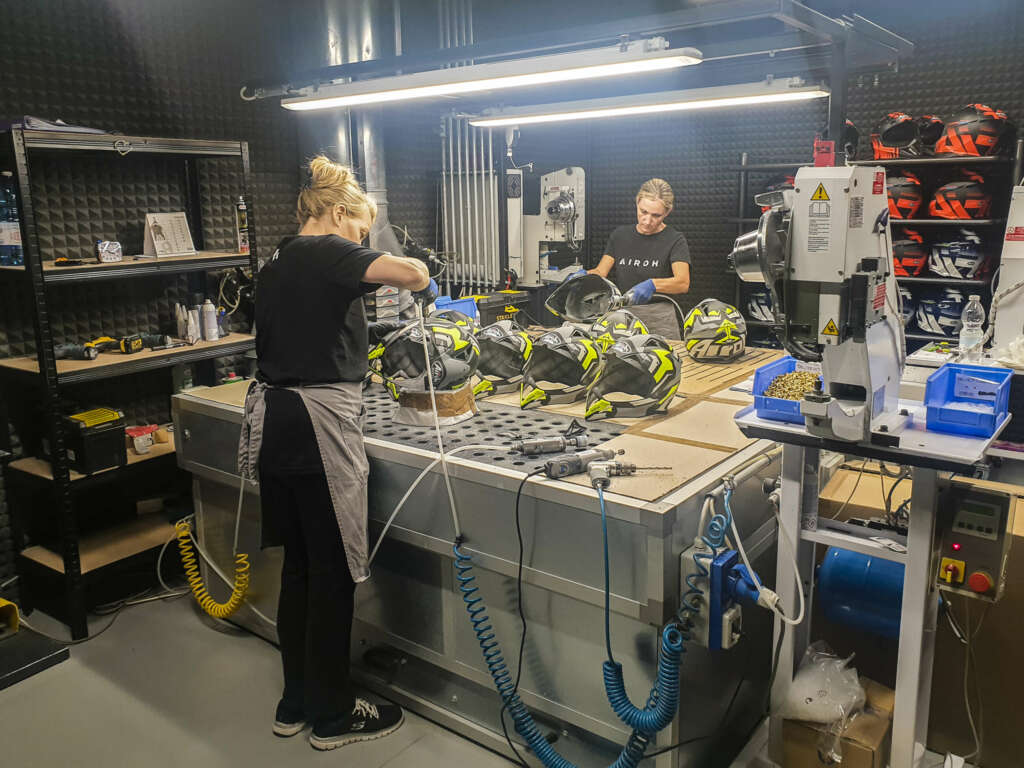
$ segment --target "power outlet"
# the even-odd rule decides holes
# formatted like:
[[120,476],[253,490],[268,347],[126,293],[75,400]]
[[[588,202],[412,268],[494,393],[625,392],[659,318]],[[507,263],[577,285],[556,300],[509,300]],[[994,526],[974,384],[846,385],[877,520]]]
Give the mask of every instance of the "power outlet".
[[[708,607],[709,579],[694,562],[694,554],[711,555],[705,546],[691,546],[680,554],[680,592],[683,600],[698,610],[688,613],[694,625],[690,629],[691,640],[704,647],[708,647],[710,630],[708,619],[709,614]],[[688,580],[701,590],[701,594],[686,594],[692,590]],[[710,558],[701,560],[706,569],[710,569]]]

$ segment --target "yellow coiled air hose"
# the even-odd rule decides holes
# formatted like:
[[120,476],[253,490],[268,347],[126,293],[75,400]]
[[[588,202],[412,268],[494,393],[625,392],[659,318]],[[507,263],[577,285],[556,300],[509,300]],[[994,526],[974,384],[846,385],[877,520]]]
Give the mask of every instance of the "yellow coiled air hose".
[[198,562],[191,542],[191,526],[187,520],[178,521],[175,526],[180,554],[188,583],[197,602],[204,611],[213,618],[223,619],[229,617],[243,604],[249,586],[250,576],[250,564],[246,553],[238,553],[235,557],[235,567],[234,584],[230,598],[224,603],[217,603],[208,592],[199,571]]

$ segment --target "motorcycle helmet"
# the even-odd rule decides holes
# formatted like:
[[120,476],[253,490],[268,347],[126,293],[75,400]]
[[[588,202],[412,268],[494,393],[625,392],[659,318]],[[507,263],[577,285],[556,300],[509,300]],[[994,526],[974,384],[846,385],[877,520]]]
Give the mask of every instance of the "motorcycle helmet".
[[690,357],[699,362],[729,362],[743,355],[745,350],[746,330],[746,321],[736,308],[712,297],[702,301],[689,312],[685,319],[683,329],[685,347]]
[[985,255],[981,246],[981,239],[975,231],[967,229],[960,229],[958,238],[949,242],[937,243],[932,246],[929,261],[930,270],[938,275],[949,278],[972,279],[985,272]]
[[900,285],[899,290],[901,301],[901,317],[904,328],[908,330],[912,327],[917,306],[917,302],[912,292],[905,285]]
[[522,327],[512,320],[500,320],[484,328],[476,335],[480,348],[480,357],[477,373],[481,379],[474,388],[474,395],[481,397],[509,392],[518,389],[522,382],[524,369],[532,354],[533,342]]
[[961,328],[961,314],[965,304],[964,295],[956,288],[946,288],[941,290],[929,292],[919,298],[916,310],[916,318],[918,327],[923,331],[952,337],[957,335]]
[[886,115],[880,120],[872,137],[872,146],[874,159],[895,159],[909,157],[917,157],[922,155],[917,122],[908,113],[895,111]]
[[933,152],[936,143],[943,133],[945,129],[945,125],[941,118],[935,115],[922,115],[915,119],[920,140],[924,148]]
[[556,288],[545,302],[546,308],[559,318],[569,322],[591,322],[610,311],[621,305],[621,293],[615,284],[598,274],[588,273],[575,278],[568,279]]
[[475,334],[479,332],[480,328],[479,324],[475,318],[471,317],[460,311],[452,309],[440,309],[430,312],[427,318],[444,320],[455,324],[461,327],[468,329],[470,333]]
[[606,351],[619,340],[635,335],[641,335],[650,333],[647,327],[635,314],[627,310],[621,309],[607,313],[593,323],[589,331],[590,335],[598,344],[602,352]]
[[976,103],[965,106],[951,121],[946,123],[944,132],[935,145],[935,154],[978,157],[995,155],[1010,148],[1015,130],[1013,124],[1008,120],[1005,112],[980,104]]
[[894,274],[898,277],[909,277],[918,276],[923,272],[928,256],[928,252],[921,235],[918,231],[905,228],[900,228],[897,239],[892,243],[893,253]]
[[[432,318],[424,321],[430,365],[430,374],[435,391],[456,391],[470,380],[478,366],[480,349],[476,338],[464,328],[447,321]],[[424,362],[423,333],[419,322],[410,323],[388,335],[383,342],[384,350],[380,357],[380,372],[392,397],[397,401],[400,389],[425,392],[429,386]]]
[[[642,418],[667,409],[672,397],[678,389],[681,373],[681,363],[669,344],[659,335],[644,334],[626,337],[618,340],[609,348],[593,383],[587,393],[586,420],[596,420],[615,417]],[[630,396],[621,400],[621,395]]]
[[[770,192],[786,190],[791,190],[795,188],[795,176],[792,174],[786,174],[774,178],[765,188],[765,192]],[[761,208],[762,213],[768,212],[772,206],[764,204]]]
[[898,175],[888,178],[886,183],[890,216],[895,219],[910,219],[915,217],[923,202],[921,183],[917,176],[907,171],[897,171]]
[[533,351],[523,371],[523,380],[520,387],[520,405],[524,409],[545,405],[571,403],[583,398],[587,389],[594,380],[601,363],[601,348],[584,333],[570,324],[565,324],[544,334],[534,341]]
[[949,219],[983,219],[988,217],[992,200],[991,196],[984,188],[984,178],[979,174],[968,171],[963,171],[969,180],[951,182],[937,189],[929,205],[929,212],[932,216]]
[[773,322],[774,318],[772,308],[772,303],[770,291],[766,288],[754,288],[750,293],[747,304],[748,314],[752,319],[764,322]]
[[846,119],[845,124],[843,138],[843,142],[846,159],[851,160],[855,159],[858,149],[860,136],[859,131],[855,125],[851,120]]

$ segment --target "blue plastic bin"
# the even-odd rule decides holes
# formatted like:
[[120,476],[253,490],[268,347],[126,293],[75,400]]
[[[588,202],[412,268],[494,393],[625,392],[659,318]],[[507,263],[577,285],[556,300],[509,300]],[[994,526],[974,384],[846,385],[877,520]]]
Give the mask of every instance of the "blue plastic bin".
[[925,391],[926,425],[928,430],[955,434],[990,437],[1008,413],[1008,402],[1013,371],[1007,368],[947,363],[940,368],[928,378]]
[[804,418],[800,411],[800,402],[766,396],[762,394],[777,376],[795,371],[797,367],[797,360],[791,356],[787,356],[762,366],[755,371],[753,390],[756,413],[758,417],[773,420],[799,424],[804,424]]
[[479,315],[477,306],[475,300],[471,298],[453,299],[448,296],[438,296],[434,302],[435,310],[441,310],[448,309],[455,310],[475,319],[478,319]]

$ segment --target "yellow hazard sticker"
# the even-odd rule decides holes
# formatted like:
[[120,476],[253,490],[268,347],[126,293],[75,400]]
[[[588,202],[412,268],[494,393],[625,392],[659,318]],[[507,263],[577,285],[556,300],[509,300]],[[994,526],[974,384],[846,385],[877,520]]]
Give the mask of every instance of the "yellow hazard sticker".
[[822,183],[819,183],[816,189],[811,198],[812,200],[819,201],[829,201],[830,198]]
[[822,335],[838,336],[838,329],[834,321],[835,320],[830,319],[821,332]]

